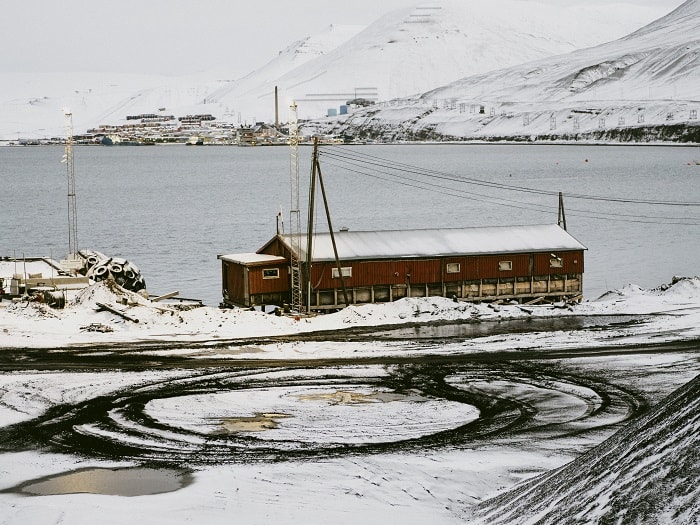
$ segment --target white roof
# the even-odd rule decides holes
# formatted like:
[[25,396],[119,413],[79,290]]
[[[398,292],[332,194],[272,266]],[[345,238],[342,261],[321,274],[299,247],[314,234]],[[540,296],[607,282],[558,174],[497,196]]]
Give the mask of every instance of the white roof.
[[[548,225],[438,229],[398,230],[376,231],[343,231],[334,233],[339,259],[346,260],[402,258],[445,257],[453,256],[566,251],[587,249],[580,242],[556,224]],[[335,259],[330,234],[320,232],[314,235],[312,250],[314,261],[329,261]],[[306,234],[302,234],[300,260],[306,260]],[[291,234],[281,235],[284,244],[290,245]]]
[[286,261],[286,259],[282,257],[272,255],[253,253],[238,253],[240,254],[219,255],[217,258],[230,262],[241,264],[272,264]]

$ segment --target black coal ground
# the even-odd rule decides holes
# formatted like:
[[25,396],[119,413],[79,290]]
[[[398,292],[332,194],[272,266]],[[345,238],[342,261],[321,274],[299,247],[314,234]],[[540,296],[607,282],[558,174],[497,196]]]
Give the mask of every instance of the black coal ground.
[[[642,414],[700,370],[699,341],[629,346],[529,351],[504,351],[454,356],[430,355],[430,347],[465,338],[464,327],[405,327],[398,331],[380,329],[347,331],[333,334],[334,340],[406,340],[419,330],[426,355],[418,357],[383,357],[294,361],[194,358],[180,355],[155,355],[152,351],[177,346],[172,344],[127,344],[46,349],[6,349],[0,352],[0,369],[7,373],[30,370],[65,370],[91,373],[150,370],[182,370],[186,372],[176,383],[166,378],[88,398],[80,402],[55,405],[36,418],[0,429],[0,451],[38,450],[111,460],[131,460],[144,465],[163,466],[201,465],[256,461],[310,460],[339,456],[390,453],[418,454],[435,448],[470,449],[503,445],[532,448],[556,438],[580,437],[571,453],[580,453]],[[467,404],[479,408],[480,418],[457,427],[407,439],[365,443],[291,441],[272,442],[251,434],[205,435],[159,422],[144,410],[150,401],[172,397],[253,389],[320,385],[340,388],[348,380],[342,373],[361,366],[371,371],[361,379],[367,387]],[[588,405],[585,416],[562,413],[554,417],[540,418],[541,404],[535,403],[521,390],[535,388],[552,391],[553,396],[585,390],[579,401]],[[638,322],[628,318],[601,320],[582,326],[580,319],[567,320],[569,328],[604,330],[606,326]],[[543,324],[497,324],[493,332],[542,330]],[[285,380],[266,378],[265,371],[285,371]],[[298,337],[300,344],[307,340],[330,339],[327,334]],[[189,447],[177,444],[205,437],[205,444]],[[489,384],[513,385],[510,390],[485,388]],[[87,433],[77,430],[86,426],[99,428],[101,432]],[[260,347],[280,339],[254,340]],[[665,356],[656,365],[653,356]],[[562,329],[560,320],[551,328]],[[173,442],[162,436],[175,435]]]

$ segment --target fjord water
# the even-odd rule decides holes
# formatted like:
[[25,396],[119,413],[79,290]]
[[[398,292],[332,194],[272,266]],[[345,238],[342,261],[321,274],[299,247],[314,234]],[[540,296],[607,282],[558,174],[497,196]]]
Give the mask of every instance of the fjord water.
[[[629,283],[651,288],[670,281],[673,275],[689,276],[700,274],[700,207],[655,205],[623,202],[633,200],[700,202],[700,148],[661,146],[481,145],[368,145],[323,147],[320,159],[334,230],[344,227],[357,230],[485,226],[557,223],[557,196],[470,184],[447,179],[466,178],[529,189],[563,192],[568,231],[587,247],[583,293],[589,299]],[[219,254],[255,251],[275,235],[279,210],[289,230],[290,190],[290,153],[288,147],[191,147],[173,145],[145,147],[77,147],[74,152],[77,201],[79,247],[97,250],[109,256],[126,258],[140,268],[152,295],[178,290],[181,296],[202,299],[207,305],[217,305],[221,298]],[[65,256],[68,248],[67,178],[61,146],[0,148],[1,211],[0,256]],[[301,221],[305,231],[311,148],[299,148]],[[334,151],[372,156],[376,169],[350,167],[330,155]],[[420,168],[407,170],[403,181],[389,174],[374,157]],[[620,200],[584,200],[572,197],[576,194],[601,196]],[[317,215],[319,228],[325,228],[325,213],[319,203]],[[438,178],[426,178],[426,169]]]

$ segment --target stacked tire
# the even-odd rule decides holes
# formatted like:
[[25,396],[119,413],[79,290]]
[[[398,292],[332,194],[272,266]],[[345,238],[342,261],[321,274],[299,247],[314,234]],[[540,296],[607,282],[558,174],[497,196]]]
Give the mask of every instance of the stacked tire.
[[145,281],[137,266],[122,258],[109,257],[100,252],[92,250],[80,250],[79,253],[84,262],[83,269],[81,273],[96,282],[112,279],[120,286],[126,289],[134,292],[138,292],[146,288]]

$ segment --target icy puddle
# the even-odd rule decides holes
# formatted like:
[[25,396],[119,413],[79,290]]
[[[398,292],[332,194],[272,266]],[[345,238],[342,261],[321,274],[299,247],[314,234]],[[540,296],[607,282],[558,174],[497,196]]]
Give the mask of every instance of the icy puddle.
[[242,432],[257,432],[277,428],[279,424],[278,420],[284,418],[291,417],[286,414],[274,414],[265,413],[250,417],[245,417],[227,418],[222,421],[221,425],[224,431],[233,433]]
[[85,493],[91,494],[122,496],[130,497],[134,496],[149,495],[172,492],[189,485],[192,481],[192,476],[186,471],[172,469],[134,468],[87,468],[28,481],[10,489],[3,491],[38,496]]

